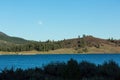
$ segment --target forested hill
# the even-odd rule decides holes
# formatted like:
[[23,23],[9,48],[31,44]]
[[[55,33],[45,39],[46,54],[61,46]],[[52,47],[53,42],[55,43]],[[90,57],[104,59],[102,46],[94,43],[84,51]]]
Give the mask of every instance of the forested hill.
[[60,52],[50,52],[53,53],[120,53],[120,40],[116,40],[112,38],[110,39],[102,39],[94,37],[89,35],[90,36],[86,35],[81,36],[83,37],[78,36],[77,38],[70,39],[66,39],[59,41],[54,41],[48,40],[44,42],[33,41],[27,40],[21,38],[8,36],[8,35],[2,32],[0,32],[0,51],[9,52],[15,52],[32,51],[45,52],[54,51],[58,50]]
[[28,42],[27,40],[21,38],[8,36],[8,35],[2,32],[0,32],[0,42],[7,43],[22,44]]

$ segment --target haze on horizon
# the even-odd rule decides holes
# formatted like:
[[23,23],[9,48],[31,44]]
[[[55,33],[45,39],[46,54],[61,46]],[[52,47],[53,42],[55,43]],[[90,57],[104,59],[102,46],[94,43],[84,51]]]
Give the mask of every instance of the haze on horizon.
[[47,39],[54,40],[60,40],[66,38],[73,38],[83,34],[91,35],[102,38],[106,38],[113,37],[119,39],[120,39],[120,13],[120,1],[118,0],[0,0],[0,31],[1,31],[9,35],[14,36],[20,37],[31,40],[49,40]]

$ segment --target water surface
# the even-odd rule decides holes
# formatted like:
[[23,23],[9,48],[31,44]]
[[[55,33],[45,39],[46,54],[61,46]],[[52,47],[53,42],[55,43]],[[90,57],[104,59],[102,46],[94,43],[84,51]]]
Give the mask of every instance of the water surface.
[[28,68],[41,67],[49,63],[54,62],[66,62],[72,58],[78,61],[79,62],[83,61],[87,61],[97,64],[101,64],[105,62],[106,61],[113,60],[119,64],[120,66],[120,54],[44,54],[46,55],[41,54],[39,55],[0,55],[0,68],[1,70],[5,68],[12,68],[10,67],[19,68],[26,69]]

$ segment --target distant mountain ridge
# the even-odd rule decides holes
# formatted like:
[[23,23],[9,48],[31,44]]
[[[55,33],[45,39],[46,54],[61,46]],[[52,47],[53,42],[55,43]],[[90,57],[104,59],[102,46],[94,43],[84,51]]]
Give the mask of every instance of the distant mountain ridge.
[[0,41],[5,41],[9,43],[22,44],[26,43],[27,42],[29,41],[22,38],[14,37],[9,36],[6,34],[2,32],[0,32]]

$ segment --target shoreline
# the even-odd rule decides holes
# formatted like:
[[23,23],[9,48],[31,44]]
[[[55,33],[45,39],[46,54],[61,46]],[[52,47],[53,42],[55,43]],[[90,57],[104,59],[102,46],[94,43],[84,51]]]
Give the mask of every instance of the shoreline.
[[64,48],[55,50],[45,51],[38,51],[32,50],[34,51],[28,51],[14,52],[10,52],[0,51],[0,55],[33,55],[46,54],[120,54],[120,46],[117,50],[117,48],[100,48],[98,49],[93,47],[89,47],[87,52],[83,52],[82,49],[75,50],[74,48]]
[[0,52],[0,55],[53,55],[51,54],[60,55],[58,54],[65,55],[77,54],[75,55],[80,54],[84,54],[85,55],[92,54],[90,55],[95,54],[97,55],[102,54],[120,54],[120,53],[45,53],[47,52],[41,53],[42,52],[38,53],[33,53],[25,52],[27,53],[23,52],[17,52],[19,53],[12,52],[8,53],[10,52],[3,52],[5,53]]

